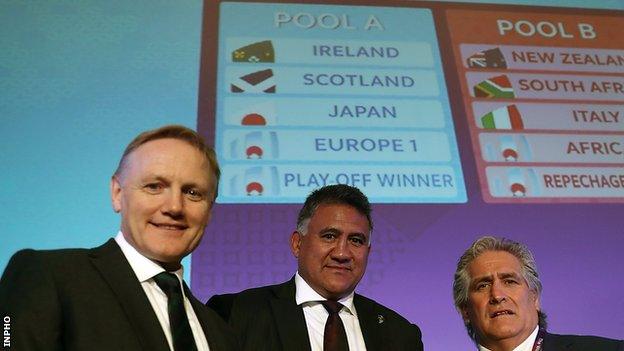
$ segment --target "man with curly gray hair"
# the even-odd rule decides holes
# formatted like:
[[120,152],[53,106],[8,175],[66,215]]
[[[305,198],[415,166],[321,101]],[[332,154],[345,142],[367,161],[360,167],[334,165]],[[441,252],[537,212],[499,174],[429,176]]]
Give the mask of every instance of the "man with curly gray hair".
[[546,314],[541,310],[540,299],[542,287],[534,257],[525,245],[508,239],[486,236],[478,239],[465,251],[459,260],[454,276],[453,293],[455,306],[463,318],[469,335],[477,345],[480,351],[556,351],[560,350],[581,351],[624,351],[624,341],[591,336],[561,335],[546,333]]

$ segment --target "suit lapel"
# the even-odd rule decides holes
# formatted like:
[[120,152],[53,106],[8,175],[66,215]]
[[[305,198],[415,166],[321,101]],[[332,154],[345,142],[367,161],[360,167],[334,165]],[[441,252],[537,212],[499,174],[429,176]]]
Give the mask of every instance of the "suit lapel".
[[305,319],[302,308],[295,303],[295,285],[294,278],[287,282],[276,286],[272,289],[275,296],[270,302],[275,321],[283,350],[311,350],[309,340]]
[[116,296],[136,334],[141,344],[143,349],[169,351],[167,340],[160,324],[137,278],[118,245],[111,239],[103,245],[90,250],[89,258]]
[[382,334],[379,329],[381,325],[380,320],[383,324],[383,317],[375,310],[374,305],[364,299],[360,295],[356,294],[354,296],[354,303],[367,351],[382,350],[381,343],[382,341],[380,337]]

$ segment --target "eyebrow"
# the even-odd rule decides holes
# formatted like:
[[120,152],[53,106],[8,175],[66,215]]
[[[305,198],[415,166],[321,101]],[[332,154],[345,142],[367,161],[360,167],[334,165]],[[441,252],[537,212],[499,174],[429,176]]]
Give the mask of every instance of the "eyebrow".
[[[494,276],[493,274],[489,274],[472,279],[471,285],[482,282],[490,282],[494,280]],[[497,276],[499,279],[514,278],[521,279],[519,278],[523,277],[515,272],[501,272],[503,273],[498,273]]]
[[362,236],[368,239],[368,237],[366,233],[358,232],[345,232],[335,227],[330,226],[324,228],[319,231],[319,233],[325,233],[330,232],[340,234],[345,234],[349,236],[357,235],[358,236]]
[[515,272],[505,272],[498,274],[498,277],[502,279],[511,278],[516,278],[521,279],[519,278],[523,277]]
[[319,233],[325,233],[329,232],[342,234],[345,233],[341,230],[337,228],[333,227],[329,226],[331,227],[326,227],[320,230]]
[[[168,184],[171,184],[171,182],[168,178],[161,175],[156,174],[152,173],[142,178],[142,182],[147,182],[154,181],[154,180]],[[187,182],[189,183],[184,183],[182,184],[182,188],[197,188],[203,190],[204,190],[203,186],[195,182]],[[209,185],[204,189],[208,191],[210,187]]]

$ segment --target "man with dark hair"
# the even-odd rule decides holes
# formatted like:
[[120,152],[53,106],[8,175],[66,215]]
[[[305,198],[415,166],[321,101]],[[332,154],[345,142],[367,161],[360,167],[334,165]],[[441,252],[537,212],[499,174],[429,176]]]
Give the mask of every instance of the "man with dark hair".
[[542,287],[533,255],[526,246],[511,240],[487,236],[478,239],[467,249],[458,261],[453,284],[453,293],[455,306],[462,316],[469,335],[476,343],[480,351],[624,351],[624,342],[616,340],[592,336],[562,335],[546,333],[546,315],[541,311],[540,298]]
[[110,187],[112,204],[115,211],[121,214],[121,228],[116,237],[98,248],[37,251],[28,249],[17,252],[10,261],[0,281],[0,313],[11,320],[11,347],[16,350],[211,350],[237,350],[237,342],[229,327],[212,311],[195,299],[184,282],[181,260],[198,246],[211,215],[220,173],[214,152],[195,131],[182,126],[166,126],[139,135],[128,145],[111,180]]
[[308,350],[318,351],[349,350],[423,350],[420,329],[395,312],[365,297],[353,292],[365,272],[369,253],[372,224],[368,199],[357,188],[340,184],[323,187],[311,193],[299,213],[296,230],[291,234],[290,247],[298,262],[298,270],[293,278],[285,283],[246,290],[237,294],[215,295],[208,301],[208,305],[220,313],[235,330],[245,350],[269,350],[273,351]]

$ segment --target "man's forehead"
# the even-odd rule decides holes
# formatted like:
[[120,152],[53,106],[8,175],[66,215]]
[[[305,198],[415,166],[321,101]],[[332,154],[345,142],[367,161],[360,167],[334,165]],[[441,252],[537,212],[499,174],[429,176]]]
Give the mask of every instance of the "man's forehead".
[[[326,203],[322,203],[317,206],[312,215],[311,218],[324,216],[326,218],[339,219],[341,220],[346,219],[345,216],[351,217],[353,214],[358,221],[364,219],[369,226],[368,220],[365,214],[361,212],[358,208],[349,204],[343,203],[338,203],[328,202]],[[351,220],[354,218],[348,218]]]
[[174,165],[178,166],[185,165],[180,169],[192,172],[193,168],[200,169],[201,173],[206,173],[207,177],[210,177],[211,173],[210,165],[207,158],[202,152],[186,141],[172,138],[164,138],[149,141],[141,145],[126,156],[125,164],[122,170],[122,174],[127,170],[138,171],[144,176],[162,176],[169,171],[174,171],[170,168]]
[[503,273],[510,274],[521,274],[522,269],[520,261],[517,257],[505,251],[486,251],[474,259],[468,266],[468,270],[473,277]]

